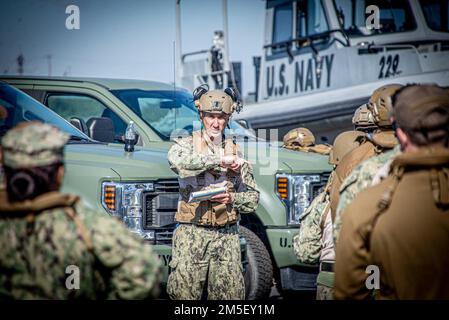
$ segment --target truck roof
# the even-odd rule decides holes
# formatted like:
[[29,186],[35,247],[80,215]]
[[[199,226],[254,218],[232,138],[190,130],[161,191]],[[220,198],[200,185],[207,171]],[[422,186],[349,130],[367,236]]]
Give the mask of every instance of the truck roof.
[[[96,84],[101,86],[109,90],[131,89],[152,90],[173,90],[173,85],[161,82],[144,80],[128,79],[99,78],[89,77],[73,77],[51,76],[8,76],[2,75],[0,79],[29,80],[39,80],[73,82],[86,82]],[[178,90],[186,90],[181,88],[175,88]]]

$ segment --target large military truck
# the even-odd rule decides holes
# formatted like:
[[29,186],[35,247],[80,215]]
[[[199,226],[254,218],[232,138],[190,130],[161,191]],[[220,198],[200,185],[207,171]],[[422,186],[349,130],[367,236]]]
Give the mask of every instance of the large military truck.
[[[260,203],[255,214],[243,215],[240,222],[242,233],[247,243],[246,289],[248,299],[261,298],[268,296],[274,280],[280,290],[314,290],[317,269],[298,264],[292,246],[292,236],[298,232],[300,216],[313,198],[326,183],[331,169],[325,156],[296,152],[282,149],[260,139],[234,121],[230,121],[229,132],[234,136],[253,165],[255,177],[260,191]],[[76,126],[93,139],[110,143],[123,143],[125,131],[129,122],[133,121],[139,136],[137,145],[148,148],[157,154],[166,153],[171,145],[171,137],[188,133],[201,127],[191,93],[163,83],[132,80],[77,78],[8,77],[3,80],[23,90]],[[102,194],[101,202],[104,210],[113,215],[121,214],[128,226],[144,238],[157,243],[160,239],[169,240],[174,227],[174,215],[177,209],[178,183],[176,178],[164,179],[161,186],[152,185],[156,194],[164,194],[163,200],[147,193],[146,184],[136,185],[123,184],[120,180],[104,179],[97,192]],[[166,158],[147,162],[148,170],[153,172],[162,167],[161,161],[165,161],[166,167],[160,173],[165,173],[168,167]],[[107,203],[108,195],[114,195],[116,201],[112,207]],[[92,131],[92,125],[100,126],[102,130]],[[127,163],[124,158],[121,170],[126,170]]]

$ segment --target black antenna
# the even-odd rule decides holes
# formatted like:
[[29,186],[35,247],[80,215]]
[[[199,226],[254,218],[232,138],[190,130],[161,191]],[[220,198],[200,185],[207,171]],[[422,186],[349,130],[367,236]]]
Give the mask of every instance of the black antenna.
[[[175,58],[176,53],[175,48],[176,50],[176,43],[177,42],[173,41],[173,103],[176,103],[176,56]],[[176,115],[177,111],[176,109],[176,105],[174,105],[174,112],[175,128],[175,130],[177,126],[176,119]]]
[[176,86],[176,67],[175,48],[176,44],[174,40],[173,42],[173,93],[175,96]]

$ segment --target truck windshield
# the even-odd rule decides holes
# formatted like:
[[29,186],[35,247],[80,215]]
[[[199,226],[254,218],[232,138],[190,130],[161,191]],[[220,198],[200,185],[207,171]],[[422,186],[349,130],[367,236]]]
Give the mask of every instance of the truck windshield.
[[0,116],[0,137],[4,135],[10,129],[11,129],[21,122],[30,121],[39,121],[53,125],[71,136],[71,140],[78,141],[91,141],[91,139],[71,125],[58,115],[23,92],[11,86],[4,83],[0,83]]
[[[339,20],[342,27],[349,36],[366,36],[415,30],[416,26],[411,9],[407,0],[333,0]],[[367,21],[372,11],[367,14],[365,12],[368,6],[377,6],[379,19],[378,24],[371,29],[367,29],[367,22],[376,22],[371,20]]]
[[428,27],[434,31],[449,32],[449,18],[448,20],[449,12],[449,0],[420,0],[420,2]]
[[[182,132],[190,133],[194,130],[198,130],[201,126],[197,109],[193,102],[193,97],[190,93],[183,91],[150,91],[134,89],[125,89],[123,90],[112,90],[113,94],[124,103],[165,141],[170,140],[170,137]],[[256,138],[252,132],[246,129],[236,122],[231,120],[229,125],[231,129],[227,133],[238,136],[246,136],[253,139]]]

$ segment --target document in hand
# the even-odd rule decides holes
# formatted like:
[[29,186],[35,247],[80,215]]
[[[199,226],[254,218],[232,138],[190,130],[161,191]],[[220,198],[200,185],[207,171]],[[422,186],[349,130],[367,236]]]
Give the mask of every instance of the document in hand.
[[225,193],[228,189],[225,187],[218,187],[220,188],[215,188],[194,192],[192,192],[189,199],[189,202],[197,202],[209,200],[214,196],[216,195]]

